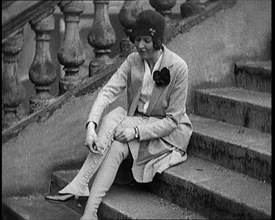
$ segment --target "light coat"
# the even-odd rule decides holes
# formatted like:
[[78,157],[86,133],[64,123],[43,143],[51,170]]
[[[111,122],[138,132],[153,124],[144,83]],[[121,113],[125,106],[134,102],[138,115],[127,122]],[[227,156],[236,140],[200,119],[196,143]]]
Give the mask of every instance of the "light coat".
[[[149,117],[130,117],[135,115],[140,95],[143,78],[145,70],[144,62],[137,52],[130,54],[120,67],[114,74],[105,86],[100,91],[91,109],[87,122],[92,121],[99,124],[103,111],[107,105],[113,102],[124,89],[127,89],[127,99],[128,115],[127,119],[122,123],[123,127],[131,127],[138,126],[140,136],[139,141],[134,140],[128,143],[130,149],[134,160],[134,165],[143,167],[153,159],[161,158],[171,152],[171,149],[179,149],[183,155],[186,151],[193,129],[192,125],[186,113],[186,102],[188,86],[188,68],[184,60],[166,47],[164,45],[163,56],[159,70],[165,67],[169,68],[171,80],[167,86],[154,86],[150,99],[150,102],[146,114]],[[152,175],[149,175],[149,179],[152,179],[155,172],[152,172]],[[161,167],[169,168],[169,165]]]

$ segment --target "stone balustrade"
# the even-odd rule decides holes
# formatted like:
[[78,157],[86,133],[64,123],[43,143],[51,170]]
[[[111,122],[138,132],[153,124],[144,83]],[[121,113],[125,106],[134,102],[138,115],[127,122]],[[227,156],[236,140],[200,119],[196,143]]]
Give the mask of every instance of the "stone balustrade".
[[84,63],[85,59],[85,54],[83,46],[80,40],[79,28],[78,26],[80,19],[80,15],[84,10],[84,5],[83,1],[73,1],[68,4],[65,2],[61,2],[59,5],[63,14],[64,12],[65,30],[64,37],[58,52],[58,59],[60,64],[64,66],[63,70],[65,71],[65,76],[61,78],[59,84],[59,88],[60,94],[62,94],[69,90],[70,90],[77,86],[81,81],[81,80],[78,74],[80,69],[80,66]]
[[4,121],[3,125],[10,124],[19,119],[20,119],[18,110],[21,103],[24,97],[24,93],[25,93],[24,89],[18,79],[18,73],[17,68],[18,60],[18,56],[22,49],[23,45],[23,29],[21,28],[6,39],[2,44],[2,51],[3,55],[2,60],[3,64],[2,73],[2,101],[3,99],[2,108],[2,112],[4,112]]
[[[60,97],[81,84],[85,78],[93,77],[94,71],[112,64],[113,62],[109,55],[112,47],[116,41],[120,42],[120,52],[122,57],[124,57],[135,49],[129,39],[136,17],[143,9],[142,5],[144,1],[148,1],[152,8],[166,16],[171,13],[171,9],[175,6],[176,0],[120,0],[121,4],[121,9],[117,11],[120,23],[125,34],[121,39],[117,39],[116,32],[112,26],[109,16],[109,0],[95,0],[85,1],[86,4],[93,4],[94,11],[88,13],[92,14],[90,31],[87,36],[87,40],[91,48],[84,48],[80,35],[79,23],[81,20],[81,16],[85,9],[84,5],[84,1],[40,1],[29,2],[15,1],[10,4],[2,4],[2,30],[4,34],[2,36],[2,61],[3,65],[2,72],[2,119],[4,122],[2,128],[6,129],[23,118],[40,110],[55,102]],[[25,109],[21,110],[24,97],[25,91],[18,77],[20,71],[17,67],[20,52],[24,46],[23,38],[25,25],[29,25],[35,34],[35,52],[31,66],[29,68],[29,79],[33,85],[35,93],[29,100],[29,109]],[[52,42],[51,34],[55,29],[55,23],[53,14],[58,7],[63,15],[65,26],[64,34],[60,46],[54,52],[50,51],[50,46]],[[84,77],[79,74],[80,68],[84,63],[86,59],[85,50],[93,48],[94,56],[89,62],[89,67]],[[51,87],[58,78],[59,82],[59,92],[57,96],[50,95]],[[52,60],[56,58],[66,74],[62,76],[58,76],[57,68]],[[18,14],[12,15],[13,10]]]
[[125,0],[123,4],[121,9],[119,13],[119,20],[121,24],[124,28],[125,36],[121,38],[120,45],[121,55],[123,56],[127,56],[132,50],[133,52],[133,45],[129,39],[129,35],[131,34],[133,26],[134,26],[136,17],[143,9],[142,5],[140,0],[133,1],[129,1]]
[[54,29],[54,20],[52,14],[54,10],[52,10],[43,15],[42,15],[37,19],[33,19],[30,23],[32,28],[36,34],[35,41],[36,39],[36,47],[35,54],[32,65],[30,66],[29,73],[29,79],[34,85],[36,91],[36,95],[30,98],[30,113],[35,111],[48,105],[53,98],[50,94],[50,85],[55,81],[56,77],[56,73],[51,56],[49,49],[49,44],[51,40],[50,34]]

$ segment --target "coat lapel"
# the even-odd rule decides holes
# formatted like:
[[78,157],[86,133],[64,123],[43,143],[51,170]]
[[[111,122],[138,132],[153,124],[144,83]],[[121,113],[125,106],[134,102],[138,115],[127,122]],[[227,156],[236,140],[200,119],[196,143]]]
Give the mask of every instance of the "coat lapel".
[[128,114],[129,116],[133,116],[136,110],[140,96],[141,92],[141,85],[138,91],[134,97],[130,106],[129,111],[128,109]]
[[[165,86],[158,87],[155,85],[152,92],[150,99],[149,105],[146,113],[147,115],[151,115],[151,113],[154,108],[154,107],[159,99],[165,87]],[[169,68],[172,66],[172,62],[170,52],[165,46],[163,46],[164,48],[163,57],[160,66],[159,70],[160,70],[164,67],[166,67],[170,70]]]
[[136,66],[132,69],[132,83],[131,85],[133,89],[133,93],[134,95],[128,111],[128,115],[131,116],[133,116],[137,107],[141,92],[142,84],[144,76],[144,70],[145,70],[143,61],[141,60],[140,59],[140,64]]

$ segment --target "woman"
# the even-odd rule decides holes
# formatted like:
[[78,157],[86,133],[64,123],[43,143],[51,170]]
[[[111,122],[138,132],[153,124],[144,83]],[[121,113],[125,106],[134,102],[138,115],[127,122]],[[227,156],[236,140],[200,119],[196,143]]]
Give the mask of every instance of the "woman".
[[[132,162],[132,176],[135,181],[142,183],[151,182],[156,172],[160,173],[164,170],[187,159],[186,151],[192,132],[192,125],[186,113],[186,103],[188,84],[188,68],[185,61],[162,44],[165,24],[163,16],[156,11],[146,10],[139,14],[130,39],[138,51],[130,54],[121,66],[101,90],[91,109],[86,125],[87,131],[85,144],[91,152],[74,180],[59,192],[60,196],[47,199],[62,200],[75,196],[89,196],[82,219],[97,219],[97,211],[100,203],[114,181],[122,161],[131,158]],[[128,112],[119,107],[105,116],[97,134],[95,130],[99,124],[104,109],[117,98],[124,89],[127,89]],[[88,183],[97,169],[98,170],[89,193]]]

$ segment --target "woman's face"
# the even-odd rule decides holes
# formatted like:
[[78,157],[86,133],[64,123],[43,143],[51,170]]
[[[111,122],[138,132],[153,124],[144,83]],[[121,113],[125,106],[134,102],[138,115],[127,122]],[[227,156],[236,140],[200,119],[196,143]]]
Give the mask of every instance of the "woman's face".
[[135,39],[134,43],[137,50],[140,56],[144,59],[148,60],[153,58],[154,54],[156,51],[153,45],[153,40],[151,36],[147,36],[145,35],[143,36],[136,36]]

